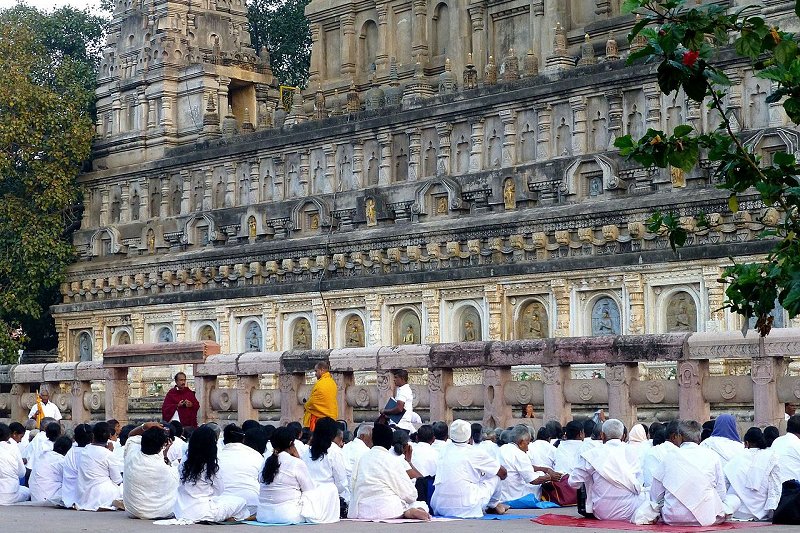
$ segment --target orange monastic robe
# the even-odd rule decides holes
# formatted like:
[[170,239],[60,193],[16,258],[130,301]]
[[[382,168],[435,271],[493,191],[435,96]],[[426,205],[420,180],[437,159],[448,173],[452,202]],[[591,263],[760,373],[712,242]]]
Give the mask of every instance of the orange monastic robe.
[[303,421],[303,426],[313,428],[317,419],[325,417],[329,417],[334,419],[338,419],[337,385],[328,371],[322,374],[322,375],[313,387],[310,395],[305,404],[305,411]]

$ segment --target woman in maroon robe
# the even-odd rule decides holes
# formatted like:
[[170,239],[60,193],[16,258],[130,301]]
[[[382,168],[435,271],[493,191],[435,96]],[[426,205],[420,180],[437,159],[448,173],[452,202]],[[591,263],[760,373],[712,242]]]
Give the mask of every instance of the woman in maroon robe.
[[182,372],[175,374],[175,380],[176,386],[170,389],[166,395],[162,407],[162,419],[168,422],[172,420],[176,413],[182,426],[197,427],[197,415],[199,408],[199,403],[193,391],[186,386],[186,375]]

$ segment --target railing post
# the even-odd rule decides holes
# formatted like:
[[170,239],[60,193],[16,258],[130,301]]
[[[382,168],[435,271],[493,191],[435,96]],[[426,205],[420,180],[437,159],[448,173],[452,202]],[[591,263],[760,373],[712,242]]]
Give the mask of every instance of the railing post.
[[637,415],[637,407],[632,404],[630,396],[630,383],[638,378],[638,364],[606,364],[606,380],[608,387],[608,396],[609,416],[620,420],[629,428],[636,423]]
[[428,368],[428,382],[430,409],[430,418],[431,422],[438,421],[443,421],[449,424],[453,421],[452,409],[447,406],[446,397],[446,390],[453,384],[453,373],[451,368]]
[[91,382],[87,381],[77,381],[77,380],[72,383],[71,390],[71,411],[73,424],[77,425],[89,422],[91,419],[91,414],[85,403],[84,398],[86,394],[91,392]]
[[247,420],[259,420],[259,410],[253,407],[252,396],[253,391],[259,387],[259,377],[256,375],[237,376],[237,404],[238,420],[240,424]]
[[123,425],[127,423],[128,419],[127,407],[129,393],[128,372],[128,368],[124,367],[120,368],[106,368],[105,416],[106,420],[111,419],[116,419]]
[[218,418],[218,413],[213,408],[211,404],[211,397],[212,391],[216,388],[217,380],[217,376],[199,375],[195,372],[194,378],[197,398],[199,403],[198,424],[214,421]]
[[344,372],[336,371],[331,373],[334,380],[336,382],[337,388],[338,418],[347,422],[348,427],[352,427],[354,422],[353,407],[347,402],[347,388],[354,385],[355,381],[353,372]]
[[382,410],[393,395],[394,388],[393,381],[393,375],[389,370],[376,369],[376,376],[378,391],[378,411]]
[[19,421],[23,423],[28,419],[29,409],[25,407],[23,403],[24,395],[28,394],[32,391],[30,385],[25,383],[16,383],[11,388],[11,419],[14,421]]
[[281,398],[281,423],[286,424],[293,421],[302,421],[304,410],[303,405],[298,402],[297,394],[300,387],[304,384],[305,376],[303,373],[281,373],[279,376],[279,383]]
[[[754,425],[762,427],[772,425],[780,428],[785,423],[784,416],[784,406],[779,400],[777,387],[778,377],[785,375],[785,363],[783,357],[766,357],[753,358],[751,364],[751,375],[753,382]],[[761,352],[763,353],[764,338],[760,338]]]
[[710,406],[703,395],[703,383],[709,375],[709,364],[707,359],[679,361],[678,366],[679,404],[679,418],[694,420],[701,423],[710,419]]
[[510,367],[483,368],[484,402],[484,409],[483,422],[484,426],[493,427],[506,427],[508,422],[512,417],[512,411],[511,407],[505,403],[505,396],[504,391],[506,384],[510,383],[512,379]]
[[564,424],[571,418],[571,404],[567,402],[564,392],[564,386],[570,375],[570,365],[563,365],[561,366],[543,366],[542,371],[544,410],[543,416],[544,422],[554,420]]

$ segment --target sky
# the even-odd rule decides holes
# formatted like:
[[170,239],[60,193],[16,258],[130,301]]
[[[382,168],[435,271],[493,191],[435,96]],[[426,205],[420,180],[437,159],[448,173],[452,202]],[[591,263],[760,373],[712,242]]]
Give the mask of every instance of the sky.
[[[93,9],[97,8],[99,4],[99,0],[25,0],[26,5],[27,4],[45,11],[48,11],[56,7],[60,7],[65,5],[69,5],[76,8],[81,9],[88,7]],[[19,2],[16,0],[0,0],[0,9],[12,7]]]

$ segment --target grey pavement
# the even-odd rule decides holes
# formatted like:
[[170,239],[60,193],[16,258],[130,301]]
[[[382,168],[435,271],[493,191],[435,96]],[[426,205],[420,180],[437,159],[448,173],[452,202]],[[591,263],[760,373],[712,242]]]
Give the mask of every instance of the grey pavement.
[[[150,521],[131,519],[123,512],[83,512],[40,506],[31,503],[13,506],[0,506],[0,531],[12,533],[65,533],[80,532],[103,533],[107,532],[122,533],[156,532],[160,533],[223,532],[232,526],[212,525],[168,526],[156,525]],[[309,526],[272,526],[267,530],[273,533],[281,533],[303,531],[307,528],[309,533],[316,531],[344,530],[348,533],[384,533],[402,531],[409,533],[420,531],[431,533],[486,533],[488,528],[493,533],[537,533],[545,531],[552,533],[586,533],[594,531],[608,532],[621,530],[543,526],[526,519],[497,521],[467,520],[427,523],[386,524],[366,522],[340,522],[336,524]],[[756,530],[765,533],[797,533],[797,526],[771,526],[752,528],[739,528],[731,531],[747,531]],[[574,508],[535,510],[512,510],[511,514],[522,515],[560,513],[573,516],[577,514]],[[248,525],[234,525],[238,533],[257,533],[261,528]]]

